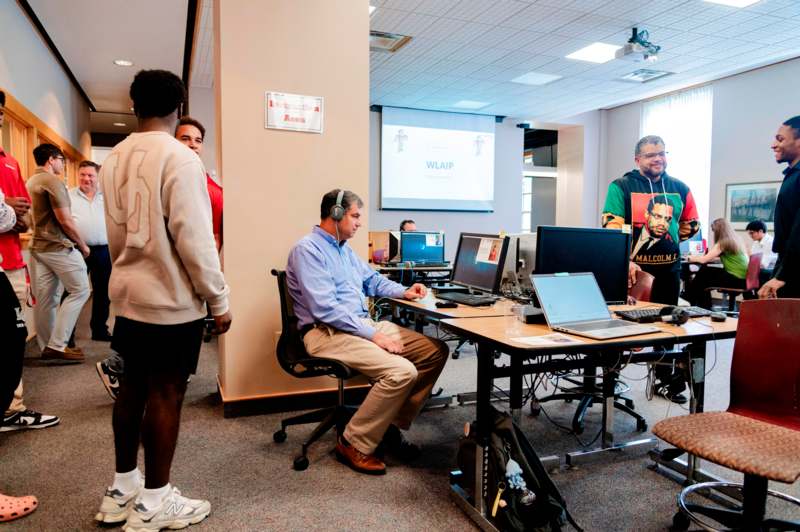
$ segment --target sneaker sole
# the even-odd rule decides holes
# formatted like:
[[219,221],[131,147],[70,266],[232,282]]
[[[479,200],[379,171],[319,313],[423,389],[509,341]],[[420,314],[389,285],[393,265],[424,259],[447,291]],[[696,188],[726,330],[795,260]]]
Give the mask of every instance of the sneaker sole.
[[123,532],[158,532],[163,529],[176,530],[182,529],[194,524],[197,524],[207,518],[210,513],[210,507],[208,510],[198,515],[191,518],[174,520],[168,523],[146,525],[148,524],[136,525],[127,524],[122,528]]
[[0,426],[0,432],[5,432],[27,430],[34,430],[48,428],[56,425],[60,423],[60,419],[50,422],[37,424],[35,425],[24,425],[16,426],[18,425],[6,426],[7,425]]
[[98,512],[95,517],[96,521],[109,524],[114,524],[123,522],[127,520],[129,513],[128,509],[124,511],[119,513],[103,512]]

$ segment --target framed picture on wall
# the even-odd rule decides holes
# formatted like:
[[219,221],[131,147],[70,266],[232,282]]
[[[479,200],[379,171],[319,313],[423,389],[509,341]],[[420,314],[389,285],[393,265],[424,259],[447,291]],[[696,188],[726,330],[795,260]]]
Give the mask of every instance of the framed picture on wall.
[[735,230],[744,230],[749,222],[756,219],[760,219],[765,221],[769,230],[773,230],[776,201],[782,181],[732,184],[726,185],[726,218],[732,225]]

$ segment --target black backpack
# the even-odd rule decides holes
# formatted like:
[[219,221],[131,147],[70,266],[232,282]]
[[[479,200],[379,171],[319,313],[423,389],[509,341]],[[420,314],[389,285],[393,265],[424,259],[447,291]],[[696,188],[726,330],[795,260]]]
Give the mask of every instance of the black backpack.
[[[499,531],[515,531],[554,532],[562,530],[563,525],[568,521],[577,531],[582,532],[567,510],[565,501],[528,440],[509,415],[491,408],[493,427],[488,446],[488,461],[484,461],[486,469],[485,506],[488,518]],[[461,487],[474,497],[475,475],[475,455],[477,446],[474,423],[469,426],[469,434],[460,439],[457,460],[462,476]],[[505,474],[512,458],[518,464],[526,489],[513,488]]]

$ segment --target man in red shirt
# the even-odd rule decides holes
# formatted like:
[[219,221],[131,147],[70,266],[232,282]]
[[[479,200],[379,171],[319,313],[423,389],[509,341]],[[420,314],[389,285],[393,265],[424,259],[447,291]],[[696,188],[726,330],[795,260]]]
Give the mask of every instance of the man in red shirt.
[[[30,223],[30,198],[17,161],[0,146],[0,190],[5,197],[4,202],[14,209],[17,219],[16,225],[11,231],[0,233],[0,266],[7,276],[22,309],[26,308],[27,296],[26,265],[23,258],[19,235],[27,231]],[[22,379],[14,392],[12,403],[5,412],[0,427],[0,432],[33,428],[44,428],[58,424],[60,420],[57,416],[45,415],[26,408],[23,401],[23,392]],[[0,91],[0,129],[3,125],[6,99],[4,91]]]
[[[188,116],[182,116],[179,121],[175,134],[176,138],[200,156],[202,154],[205,129],[203,125],[198,121]],[[218,253],[222,246],[222,224],[223,202],[223,188],[213,180],[207,172],[207,185],[212,211],[212,219],[213,231],[217,247]]]

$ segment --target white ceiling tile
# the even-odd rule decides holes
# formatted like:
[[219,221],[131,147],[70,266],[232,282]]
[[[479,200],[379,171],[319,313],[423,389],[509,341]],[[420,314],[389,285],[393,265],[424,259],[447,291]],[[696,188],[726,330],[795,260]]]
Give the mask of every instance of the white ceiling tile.
[[[370,101],[428,109],[451,110],[456,101],[463,99],[491,102],[479,113],[531,117],[559,117],[635,99],[637,95],[708,79],[737,69],[800,54],[800,0],[762,0],[748,9],[735,9],[694,0],[378,0],[371,27],[412,35],[412,41],[395,55],[371,53]],[[671,76],[644,85],[620,82],[619,77],[648,64],[618,60],[598,65],[564,59],[565,55],[594,41],[620,45],[628,41],[631,27],[648,30],[650,42],[663,47],[655,67],[675,73]],[[532,87],[509,81],[531,71],[560,75],[562,79],[544,86]]]
[[370,19],[370,29],[372,30],[386,32],[395,32],[397,27],[409,13],[405,11],[401,11],[387,8],[381,8],[374,12]]
[[[408,11],[413,11],[425,0],[385,0],[383,6],[387,8]],[[377,9],[375,13],[376,15],[378,10]]]

